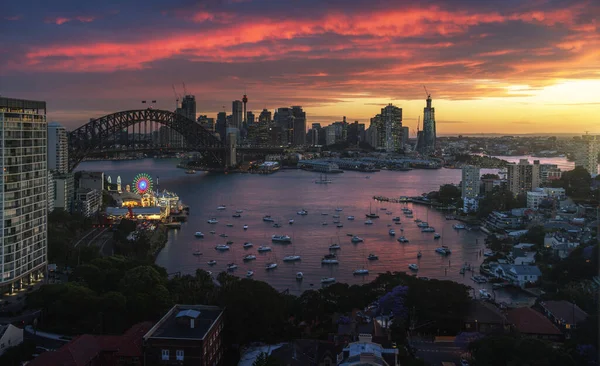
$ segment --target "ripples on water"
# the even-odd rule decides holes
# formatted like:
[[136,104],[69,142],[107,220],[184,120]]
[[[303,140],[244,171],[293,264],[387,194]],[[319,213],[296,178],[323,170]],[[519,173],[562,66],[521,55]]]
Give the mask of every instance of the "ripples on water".
[[[254,279],[266,281],[278,290],[288,289],[297,294],[309,288],[319,288],[321,277],[335,277],[337,281],[358,284],[372,281],[381,271],[409,271],[408,264],[413,263],[419,264],[418,276],[453,280],[477,287],[470,279],[470,273],[465,276],[459,274],[460,267],[466,262],[478,267],[483,258],[480,253],[484,248],[484,236],[481,232],[457,231],[451,228],[454,221],[445,220],[444,214],[421,205],[386,203],[378,203],[371,198],[375,195],[393,197],[417,195],[438,189],[441,184],[460,182],[462,171],[446,169],[399,172],[383,171],[375,173],[348,172],[328,176],[334,183],[327,185],[313,184],[319,174],[298,170],[283,170],[272,175],[233,174],[225,175],[199,173],[195,175],[186,175],[183,170],[175,168],[176,160],[145,160],[114,162],[85,162],[79,169],[103,171],[115,181],[119,173],[125,186],[138,173],[144,172],[160,179],[160,188],[176,192],[185,204],[190,206],[189,220],[181,228],[170,232],[168,242],[155,261],[169,272],[193,273],[199,268],[217,273],[226,269],[227,263],[235,262],[239,267],[232,273],[243,277],[249,269],[255,270]],[[400,209],[405,206],[412,208],[415,218],[428,221],[443,238],[435,241],[432,233],[422,233],[413,220],[405,218]],[[321,265],[321,257],[328,253],[328,245],[339,242],[342,248],[338,253],[339,265]],[[292,237],[292,244],[273,244],[270,239],[272,234],[285,234]],[[381,216],[371,225],[365,225],[365,214],[369,212],[369,204]],[[446,258],[433,251],[443,244],[450,247],[453,253]],[[228,252],[218,252],[213,248],[218,244],[224,244],[228,239],[234,242]],[[269,214],[283,226],[275,229],[271,223],[263,222],[262,216]],[[283,257],[292,254],[301,255],[301,261],[290,263],[282,262]],[[352,244],[348,232],[364,238],[364,243]],[[370,275],[354,276],[353,271],[363,267],[369,269]],[[268,261],[277,261],[279,267],[267,272],[264,267]],[[256,253],[259,245],[271,245],[273,252]],[[258,257],[255,261],[244,263],[242,257],[251,253]],[[337,213],[344,228],[337,228],[331,217]],[[411,241],[403,245],[395,239],[403,234]],[[366,259],[369,253],[378,254],[379,260],[370,262]],[[241,245],[248,240],[255,246],[245,251]],[[216,216],[220,222],[212,226],[205,221]],[[294,275],[301,270],[305,280],[297,282]],[[205,232],[205,239],[194,238],[195,231]],[[400,215],[402,224],[396,226],[391,219]],[[244,210],[240,219],[231,217],[239,209]],[[306,216],[297,215],[297,211],[303,208],[310,213]],[[389,237],[389,225],[396,230],[396,237]],[[199,257],[191,255],[197,249],[204,253]],[[213,258],[218,263],[211,267],[206,263]],[[218,211],[217,206],[226,204],[227,210]],[[386,208],[394,213],[388,216],[381,208]],[[357,217],[354,221],[347,220],[348,214]],[[292,226],[287,223],[290,218],[296,220]],[[245,224],[249,225],[247,232],[241,227]],[[222,233],[228,234],[227,238],[218,237]],[[335,212],[336,207],[343,208],[342,212]],[[417,259],[419,249],[424,256]],[[226,227],[226,223],[232,223],[234,227]],[[215,229],[216,235],[208,234]]]

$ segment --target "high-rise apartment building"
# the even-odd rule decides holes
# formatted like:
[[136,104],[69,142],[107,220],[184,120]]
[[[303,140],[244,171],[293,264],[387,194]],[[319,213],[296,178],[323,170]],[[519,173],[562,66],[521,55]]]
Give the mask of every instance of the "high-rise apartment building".
[[328,145],[332,145],[336,143],[336,130],[335,126],[331,125],[324,127],[325,133],[325,144]]
[[436,140],[436,131],[435,112],[435,108],[432,107],[432,103],[431,96],[427,95],[426,106],[424,109],[423,124],[423,141],[422,152],[426,154],[431,154],[435,152]]
[[255,114],[251,111],[247,111],[246,113],[246,117],[247,125],[250,126],[254,124],[255,124]]
[[196,121],[196,103],[195,96],[193,95],[185,95],[182,100],[181,107],[182,108],[178,109],[180,114],[193,121]]
[[236,100],[232,102],[232,114],[231,125],[227,127],[236,128],[239,130],[243,127],[243,105],[242,101],[238,100]]
[[407,126],[403,126],[402,129],[402,144],[403,148],[406,148],[408,146],[409,138],[409,127]]
[[536,161],[531,165],[527,159],[520,159],[519,164],[509,164],[507,168],[508,168],[507,180],[509,189],[514,195],[523,194],[527,192],[532,191],[540,186],[540,166],[539,161]]
[[371,135],[376,138],[374,148],[383,149],[388,152],[393,152],[403,148],[402,143],[402,109],[391,104],[388,104],[387,106],[381,109],[381,113],[372,118],[370,128],[375,128],[377,133]]
[[46,103],[42,101],[23,100],[0,97],[0,130],[3,136],[0,163],[2,167],[0,171],[1,198],[0,241],[1,254],[0,261],[0,287],[10,290],[22,288],[23,282],[27,283],[43,274],[47,261],[47,225],[48,201],[47,140]]
[[58,123],[54,122],[48,124],[48,170],[54,170],[61,174],[67,173],[68,169],[68,138],[66,129]]
[[274,115],[274,124],[281,129],[281,139],[280,144],[287,146],[293,143],[294,119],[293,113],[291,108],[284,107],[282,108],[278,108]]
[[584,135],[576,148],[576,158],[575,165],[576,167],[580,166],[585,168],[592,176],[596,176],[598,173],[598,155],[600,151],[600,137],[592,135]]

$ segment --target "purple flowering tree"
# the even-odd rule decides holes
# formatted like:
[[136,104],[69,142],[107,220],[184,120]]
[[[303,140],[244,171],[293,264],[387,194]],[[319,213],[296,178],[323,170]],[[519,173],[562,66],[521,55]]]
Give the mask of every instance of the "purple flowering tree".
[[378,306],[378,313],[381,315],[388,315],[393,314],[393,316],[397,318],[404,319],[408,316],[408,311],[406,305],[406,298],[408,291],[408,286],[396,286],[389,292],[380,297],[377,302]]

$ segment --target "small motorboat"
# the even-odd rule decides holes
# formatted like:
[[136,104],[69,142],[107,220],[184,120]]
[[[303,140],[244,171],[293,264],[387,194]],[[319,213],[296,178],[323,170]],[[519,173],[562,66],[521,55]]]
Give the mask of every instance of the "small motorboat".
[[297,255],[288,255],[290,256],[285,256],[283,259],[284,262],[292,262],[301,260],[301,256]]
[[419,268],[417,264],[409,264],[408,268],[411,270],[416,271],[418,271]]
[[202,254],[202,252],[198,250],[197,250],[193,252],[193,255],[196,256],[201,256]]
[[398,242],[404,243],[408,243],[409,241],[406,237],[402,236],[396,240],[400,241]]
[[226,208],[226,206],[225,205],[221,205],[217,207],[217,210],[225,210]]
[[329,214],[327,213],[323,213],[325,212],[321,213],[321,215],[326,216]]
[[243,244],[243,248],[247,249],[253,247],[253,244],[250,242],[246,242]]
[[256,250],[259,252],[268,252],[272,250],[271,247],[265,246],[258,246],[260,247]]
[[390,229],[388,233],[389,233],[390,236],[395,236],[396,234],[394,229]]
[[333,283],[337,280],[336,279],[332,277],[322,277],[324,278],[320,278],[322,279],[320,280],[322,284],[326,284]]
[[435,249],[436,252],[442,254],[442,255],[446,255],[451,254],[451,250],[446,246],[442,246]]
[[373,221],[369,220],[367,220],[363,223],[366,225],[372,225],[373,223]]
[[211,266],[216,265],[217,261],[216,263],[216,260],[211,260],[206,263]]
[[343,224],[339,223],[335,226],[338,228],[342,228],[343,226]]
[[438,233],[435,233],[434,235],[434,239],[440,239],[441,237],[442,236]]
[[286,235],[272,235],[272,241],[274,242],[291,243],[291,237],[290,237]]
[[298,281],[302,281],[303,279],[303,273],[301,272],[297,272],[296,276],[296,280]]
[[485,289],[479,289],[480,297],[485,299],[489,299],[493,296]]
[[234,218],[240,218],[241,216],[241,214],[237,213],[236,213],[231,216]]
[[370,253],[367,258],[369,260],[378,260],[378,256],[372,253]]
[[230,249],[231,248],[227,245],[221,244],[215,247],[216,250],[222,251],[226,251]]
[[355,219],[355,217],[353,216],[349,216],[348,215],[347,220],[350,220],[351,221]]
[[451,227],[453,227],[453,229],[457,230],[461,230],[466,229],[466,226],[462,224],[455,224]]
[[271,270],[276,268],[277,267],[277,263],[271,262],[272,263],[268,263],[265,265],[265,269],[267,270]]
[[303,216],[308,214],[309,213],[305,210],[303,209],[297,212],[298,215],[302,215]]
[[249,261],[257,259],[256,258],[256,256],[254,255],[249,254],[249,255],[244,256],[243,260],[245,261]]
[[329,250],[337,250],[341,249],[341,248],[339,244],[333,244],[329,246]]
[[228,236],[224,233],[220,234],[219,236],[224,238]]
[[294,220],[292,219],[290,219],[288,223],[290,224],[290,225],[294,223]]
[[399,222],[400,221],[400,217],[398,216],[397,216],[392,219],[392,220],[396,222]]
[[323,226],[327,226],[329,224],[326,222],[322,222],[322,223]]
[[240,214],[243,213],[243,210],[236,210],[236,213]]
[[338,208],[335,209],[336,212],[340,212],[344,210],[343,209],[338,207]]
[[233,224],[231,223],[227,223],[226,226],[229,227],[233,227]]
[[421,258],[422,256],[422,254],[420,250],[417,255],[417,258]]
[[274,219],[269,215],[265,215],[262,220],[266,222],[274,222]]
[[340,218],[340,215],[334,214],[336,215],[332,215],[332,218],[336,219]]
[[324,257],[321,262],[323,264],[339,264],[339,261],[337,259],[331,258],[326,258]]
[[212,230],[211,232],[210,230],[210,234],[216,234],[216,231]]
[[353,236],[351,239],[352,242],[355,243],[363,242],[364,240],[361,238],[357,236]]
[[254,271],[250,270],[248,270],[246,274],[246,277],[250,278],[251,277],[254,275]]
[[367,269],[361,268],[363,269],[358,269],[354,271],[353,270],[353,275],[365,275],[369,274],[369,270]]
[[238,266],[234,263],[229,263],[227,266],[227,270],[229,271],[233,271],[233,270],[237,269]]
[[199,238],[203,238],[204,236],[205,235],[201,232],[196,232],[195,235],[195,237]]
[[435,232],[435,229],[432,227],[428,227],[421,229],[421,232],[427,233],[428,232]]
[[276,228],[280,228],[281,226],[281,224],[277,223],[273,224],[273,227]]
[[244,225],[243,228],[243,230],[247,230],[248,229],[248,225]]
[[211,224],[217,224],[218,222],[218,220],[216,218],[212,218],[206,221],[208,222],[206,223]]

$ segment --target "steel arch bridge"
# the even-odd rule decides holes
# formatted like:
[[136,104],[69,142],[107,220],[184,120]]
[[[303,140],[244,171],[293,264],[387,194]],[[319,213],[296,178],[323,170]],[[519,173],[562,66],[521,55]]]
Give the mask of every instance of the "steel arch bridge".
[[95,119],[69,133],[69,171],[73,171],[78,164],[87,156],[93,152],[99,150],[116,135],[132,126],[145,122],[153,122],[168,127],[181,135],[185,141],[187,150],[210,153],[221,165],[225,164],[226,146],[210,132],[195,122],[184,116],[166,110],[152,109],[147,109],[131,110],[118,112]]

